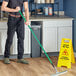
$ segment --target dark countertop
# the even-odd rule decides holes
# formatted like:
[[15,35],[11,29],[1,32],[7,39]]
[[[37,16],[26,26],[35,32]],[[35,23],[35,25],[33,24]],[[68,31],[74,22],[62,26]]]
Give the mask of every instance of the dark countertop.
[[[42,17],[38,16],[36,17],[32,16],[34,17],[30,17],[30,21],[35,21],[33,20],[38,21],[38,20],[42,21],[48,19],[48,20],[53,19],[73,19],[73,18],[65,16],[61,16],[57,17],[58,16],[48,17]],[[0,18],[0,22],[5,22],[9,19],[7,17],[6,19],[2,19],[2,21]]]

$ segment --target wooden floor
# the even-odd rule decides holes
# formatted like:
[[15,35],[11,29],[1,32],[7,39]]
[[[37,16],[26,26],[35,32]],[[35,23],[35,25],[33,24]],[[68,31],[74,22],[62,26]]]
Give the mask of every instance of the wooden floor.
[[[55,71],[47,59],[48,58],[28,58],[25,60],[27,60],[31,63],[28,65],[24,64],[16,63],[16,60],[11,60],[11,64],[7,64],[9,65],[3,63],[3,61],[0,61],[0,76],[52,76],[50,75],[55,73]],[[65,67],[59,68],[57,68],[59,72],[60,71],[68,70],[68,73],[67,73],[63,75],[60,76],[76,76],[76,64],[72,64],[72,69],[66,69]],[[57,57],[51,57],[52,60],[55,65],[57,65]]]

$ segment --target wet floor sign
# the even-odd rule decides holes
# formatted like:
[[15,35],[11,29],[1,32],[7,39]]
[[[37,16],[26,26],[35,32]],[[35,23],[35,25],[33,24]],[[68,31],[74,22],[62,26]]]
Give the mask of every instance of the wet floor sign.
[[59,55],[57,67],[66,66],[67,68],[71,68],[71,62],[74,63],[75,63],[75,58],[72,45],[72,40],[70,39],[63,38],[61,44],[60,52]]

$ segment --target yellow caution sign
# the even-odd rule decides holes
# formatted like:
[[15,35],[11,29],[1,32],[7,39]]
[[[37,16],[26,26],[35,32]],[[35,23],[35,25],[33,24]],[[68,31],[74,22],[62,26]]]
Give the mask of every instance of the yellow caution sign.
[[73,40],[69,39],[63,38],[62,41],[59,55],[57,67],[66,66],[67,68],[71,68],[71,62],[74,63],[75,63],[75,58],[73,50],[72,41]]

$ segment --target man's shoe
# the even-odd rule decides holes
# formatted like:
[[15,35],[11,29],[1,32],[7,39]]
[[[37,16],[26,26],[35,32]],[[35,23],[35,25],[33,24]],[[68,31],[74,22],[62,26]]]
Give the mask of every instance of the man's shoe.
[[4,63],[6,64],[10,64],[10,62],[9,58],[4,58]]
[[18,61],[18,63],[29,64],[29,62],[23,59],[18,59],[17,63]]

